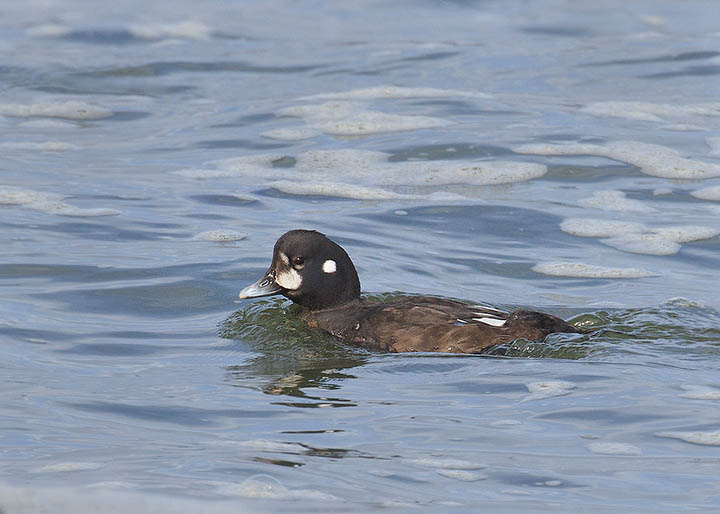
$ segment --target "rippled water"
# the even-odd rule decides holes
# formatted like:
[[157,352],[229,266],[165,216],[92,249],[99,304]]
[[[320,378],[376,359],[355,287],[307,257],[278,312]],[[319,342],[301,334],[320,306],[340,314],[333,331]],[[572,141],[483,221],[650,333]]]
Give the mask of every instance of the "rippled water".
[[[355,2],[48,2],[0,6],[0,128],[0,288],[0,424],[0,508],[4,513],[52,512],[406,511],[417,507],[446,512],[711,511],[720,508],[720,382],[720,299],[717,274],[720,262],[719,4],[710,1],[566,2]],[[350,252],[367,294],[418,292],[484,302],[500,307],[537,306],[591,330],[583,335],[555,334],[543,342],[517,341],[485,356],[376,354],[344,345],[301,324],[283,299],[235,302],[238,291],[266,270],[275,238],[290,228],[322,230]]]

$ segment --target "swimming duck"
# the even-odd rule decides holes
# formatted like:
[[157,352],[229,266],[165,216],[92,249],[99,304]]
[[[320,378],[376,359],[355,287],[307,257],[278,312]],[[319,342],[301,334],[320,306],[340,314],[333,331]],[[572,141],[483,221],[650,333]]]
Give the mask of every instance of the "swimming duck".
[[292,230],[280,237],[274,247],[272,264],[261,279],[243,289],[239,294],[240,299],[282,294],[304,308],[300,316],[308,325],[322,329],[346,343],[384,352],[422,352],[483,353],[493,346],[511,342],[517,339],[538,340],[552,333],[561,332],[579,333],[579,330],[558,317],[536,311],[518,310],[509,313],[492,308],[467,304],[456,300],[425,296],[407,296],[383,302],[374,302],[361,298],[360,282],[353,263],[344,249],[319,232],[307,230]]

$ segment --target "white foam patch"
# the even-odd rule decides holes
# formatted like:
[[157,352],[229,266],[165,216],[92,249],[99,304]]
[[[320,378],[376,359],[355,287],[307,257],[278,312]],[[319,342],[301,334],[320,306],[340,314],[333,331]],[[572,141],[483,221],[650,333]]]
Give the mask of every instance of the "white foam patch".
[[656,209],[640,201],[627,198],[625,192],[614,190],[595,191],[592,196],[578,200],[577,204],[583,207],[610,211],[650,213],[658,212]]
[[91,489],[95,488],[104,489],[132,489],[136,486],[129,482],[124,481],[112,480],[107,480],[109,481],[104,481],[89,483],[86,487]]
[[720,234],[720,230],[703,226],[669,226],[650,229],[649,233],[633,233],[621,235],[603,240],[602,242],[623,251],[651,255],[672,255],[679,251],[682,243],[710,239]]
[[643,173],[653,176],[674,179],[704,179],[720,176],[720,164],[691,159],[683,157],[676,150],[663,146],[632,141],[618,141],[603,145],[593,144],[527,144],[514,148],[515,153],[519,153],[554,156],[569,155],[587,155],[605,157],[639,167]]
[[489,161],[469,165],[465,163],[449,160],[388,162],[389,153],[358,150],[338,150],[336,151],[308,151],[297,156],[296,169],[304,176],[336,177],[347,172],[367,185],[398,186],[438,186],[455,184],[464,185],[494,185],[525,181],[543,176],[548,170],[541,164],[507,161]]
[[211,501],[193,499],[188,496],[164,496],[156,494],[146,494],[130,491],[125,487],[114,487],[112,482],[106,487],[93,485],[88,488],[84,487],[23,487],[0,485],[0,495],[3,512],[10,514],[37,514],[44,513],[73,514],[126,514],[130,513],[143,514],[162,514],[166,513],[181,514],[226,514],[230,512],[242,512],[254,510],[249,507],[245,509],[237,505],[237,499],[223,501],[219,499]]
[[459,97],[464,98],[487,99],[492,98],[492,95],[480,92],[420,87],[379,86],[368,88],[351,90],[343,92],[321,94],[304,97],[300,100],[368,100],[396,98],[446,98]]
[[440,475],[449,478],[465,482],[470,482],[482,480],[489,478],[487,475],[471,471],[448,469],[442,469],[435,471]]
[[172,172],[177,175],[189,178],[201,179],[220,178],[232,177],[238,175],[236,172],[219,169],[186,168]]
[[[535,163],[508,161],[485,161],[469,164],[454,160],[389,162],[390,153],[363,150],[342,149],[338,150],[314,150],[301,153],[294,157],[294,166],[288,167],[272,165],[288,156],[276,154],[255,155],[218,161],[214,163],[216,169],[187,169],[174,172],[183,176],[202,179],[240,176],[245,179],[254,178],[266,185],[290,194],[335,196],[358,199],[379,200],[413,198],[419,195],[431,195],[444,194],[438,191],[430,192],[425,188],[460,185],[483,186],[507,184],[526,181],[541,177],[547,172],[547,166]],[[408,187],[418,188],[411,193],[406,191]],[[395,187],[403,189],[403,193],[394,192]]]
[[75,217],[83,217],[112,216],[120,214],[120,211],[114,209],[100,208],[82,208],[70,205],[61,201],[63,197],[57,194],[0,186],[0,205],[17,205],[52,214]]
[[694,197],[705,200],[716,201],[720,201],[720,186],[714,186],[692,191],[690,194]]
[[70,33],[71,29],[65,25],[57,24],[41,24],[29,28],[25,30],[25,34],[29,37],[38,38],[60,38]]
[[281,160],[285,156],[281,154],[257,154],[234,158],[224,159],[212,162],[215,168],[192,168],[177,170],[175,174],[190,178],[206,179],[211,178],[222,178],[239,176],[246,177],[282,178],[290,175],[287,168],[273,168],[273,162]]
[[284,500],[310,500],[335,501],[340,499],[330,494],[319,491],[306,489],[290,489],[281,484],[277,479],[267,475],[255,475],[250,477],[240,484],[235,484],[229,483],[217,488],[218,492],[222,494],[252,498]]
[[165,39],[169,38],[178,39],[206,39],[210,37],[211,33],[210,29],[204,24],[195,20],[187,20],[182,22],[169,24],[158,24],[134,25],[129,27],[129,31],[136,37],[146,39]]
[[657,436],[662,437],[679,439],[693,444],[715,446],[720,446],[720,430],[716,431],[672,431],[655,433]]
[[676,254],[681,248],[680,244],[670,239],[659,234],[646,233],[644,234],[628,234],[610,238],[602,241],[603,243],[625,252],[660,256]]
[[59,152],[71,150],[76,150],[80,148],[79,146],[68,143],[53,141],[49,141],[45,142],[8,142],[0,143],[0,149],[15,150],[45,151],[52,152]]
[[284,128],[271,130],[261,133],[261,136],[272,139],[283,141],[296,141],[308,139],[316,137],[322,133],[319,130],[307,127],[297,127],[295,128]]
[[686,392],[680,395],[682,398],[701,400],[720,400],[720,390],[706,386],[692,385],[684,385],[680,387]]
[[361,136],[387,132],[409,131],[450,126],[453,122],[434,117],[423,116],[391,114],[373,111],[357,112],[346,119],[317,122],[313,122],[311,127],[330,135],[343,136]]
[[703,131],[707,129],[698,125],[683,123],[674,123],[672,124],[664,124],[659,127],[662,129],[667,130],[687,132],[688,131]]
[[640,17],[642,22],[650,26],[657,27],[665,27],[666,23],[665,19],[659,16],[655,15],[644,15]]
[[574,262],[552,261],[554,262],[541,262],[532,267],[533,271],[550,276],[580,278],[628,279],[654,277],[660,274],[640,268],[612,268]]
[[63,463],[58,463],[44,466],[35,470],[36,473],[61,473],[77,471],[82,471],[95,470],[104,466],[98,463],[84,462],[65,462]]
[[662,305],[672,309],[673,308],[680,308],[699,309],[703,309],[708,308],[706,304],[686,298],[682,297],[671,297],[662,302]]
[[413,115],[392,114],[371,110],[361,104],[353,102],[325,102],[327,103],[293,106],[279,110],[277,114],[283,116],[290,116],[303,118],[309,129],[336,136],[362,136],[380,133],[402,131],[410,131],[422,129],[444,127],[452,124],[452,122],[441,118]]
[[608,238],[602,240],[603,243],[623,251],[653,255],[669,255],[677,253],[681,248],[680,244],[695,241],[712,238],[720,234],[720,230],[714,228],[702,226],[671,226],[651,228],[639,223],[625,222],[613,220],[603,220],[584,218],[568,218],[561,223],[560,229],[574,235],[589,237]]
[[716,156],[720,156],[720,137],[710,137],[706,139],[707,145],[711,147],[710,155]]
[[27,205],[30,208],[52,214],[71,217],[95,217],[114,216],[118,215],[122,212],[116,209],[104,208],[81,208],[62,202],[40,202]]
[[218,169],[238,175],[247,176],[260,176],[264,177],[268,176],[268,171],[275,172],[280,176],[284,176],[288,174],[288,168],[273,168],[273,163],[281,160],[286,156],[282,154],[261,154],[257,155],[252,155],[234,158],[223,159],[215,162]]
[[246,238],[248,234],[231,230],[217,229],[219,230],[214,230],[202,232],[196,235],[193,239],[202,241],[221,242],[227,242],[238,241]]
[[696,116],[720,116],[720,102],[697,104],[689,104],[683,105],[628,101],[604,101],[587,104],[580,111],[598,116],[615,117],[637,120],[661,122],[670,119],[684,119]]
[[458,166],[451,161],[440,161],[440,167],[433,166],[434,160],[418,167],[419,162],[413,162],[407,163],[409,168],[417,168],[424,171],[416,180],[416,185],[438,184],[497,185],[522,182],[541,177],[546,174],[547,168],[543,165],[534,163],[507,161],[493,161],[472,165]]
[[522,421],[511,419],[501,419],[490,423],[490,426],[495,427],[502,427],[500,428],[522,425],[523,423]]
[[235,446],[250,449],[268,452],[291,453],[298,454],[304,452],[305,448],[301,444],[290,442],[283,442],[268,440],[249,440],[245,441],[232,441],[232,445]]
[[669,226],[654,228],[650,231],[660,236],[678,243],[684,243],[709,239],[713,238],[720,234],[720,230],[705,226],[689,226]]
[[411,459],[407,461],[412,464],[423,467],[441,469],[464,470],[470,470],[483,469],[487,467],[486,465],[465,460],[448,458],[420,458],[418,459]]
[[11,205],[25,205],[40,202],[47,202],[56,201],[62,198],[62,196],[52,193],[48,193],[31,190],[23,190],[18,188],[4,187],[0,187],[0,204]]
[[526,384],[526,386],[531,394],[525,397],[522,401],[528,401],[537,400],[567,395],[571,393],[576,387],[574,383],[566,381],[539,381]]
[[638,447],[630,444],[614,442],[593,442],[587,446],[590,451],[597,454],[610,455],[627,455],[629,456],[642,454],[642,450]]
[[106,118],[113,115],[112,111],[102,107],[84,102],[72,100],[71,101],[46,103],[24,104],[0,104],[0,114],[13,117],[44,117],[59,118],[75,120],[94,120]]
[[586,218],[567,218],[560,225],[561,230],[570,234],[583,237],[592,237],[596,238],[609,237],[627,233],[641,233],[646,231],[647,227],[640,223],[627,222],[614,220],[606,220]]
[[320,104],[312,104],[292,106],[281,109],[275,112],[279,116],[286,116],[311,119],[320,120],[328,120],[345,118],[363,110],[363,104],[348,102],[328,102]]
[[385,200],[406,198],[409,196],[394,193],[387,191],[348,184],[324,182],[301,183],[289,181],[276,181],[268,185],[286,194],[297,195],[311,195],[337,197],[365,200]]
[[59,130],[76,129],[77,125],[71,121],[62,120],[58,118],[28,118],[19,122],[18,125],[24,128]]

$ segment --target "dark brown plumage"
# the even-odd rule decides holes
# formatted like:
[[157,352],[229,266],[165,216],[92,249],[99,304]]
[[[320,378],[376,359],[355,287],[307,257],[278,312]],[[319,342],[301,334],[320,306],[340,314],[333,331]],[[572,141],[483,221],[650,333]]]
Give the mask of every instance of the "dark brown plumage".
[[486,307],[471,305],[450,299],[422,296],[407,296],[383,302],[371,302],[360,297],[360,283],[351,260],[342,248],[316,231],[294,230],[283,235],[275,245],[272,264],[262,279],[240,291],[241,298],[282,294],[307,308],[299,316],[310,325],[324,330],[346,343],[386,352],[424,352],[481,353],[493,346],[512,342],[517,339],[539,340],[554,332],[580,332],[558,317],[534,311],[520,310],[509,313]]

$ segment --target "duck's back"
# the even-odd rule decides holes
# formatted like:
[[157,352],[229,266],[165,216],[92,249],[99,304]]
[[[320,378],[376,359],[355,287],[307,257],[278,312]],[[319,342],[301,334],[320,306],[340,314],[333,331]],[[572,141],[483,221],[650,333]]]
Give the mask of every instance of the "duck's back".
[[577,332],[579,331],[559,318],[544,313],[521,310],[510,313],[442,298],[412,296],[386,302],[376,303],[362,300],[334,309],[307,313],[302,316],[308,323],[328,332],[349,344],[353,344],[380,351],[397,352],[425,352],[480,353],[495,345],[511,342],[520,338],[536,340],[555,332]]

